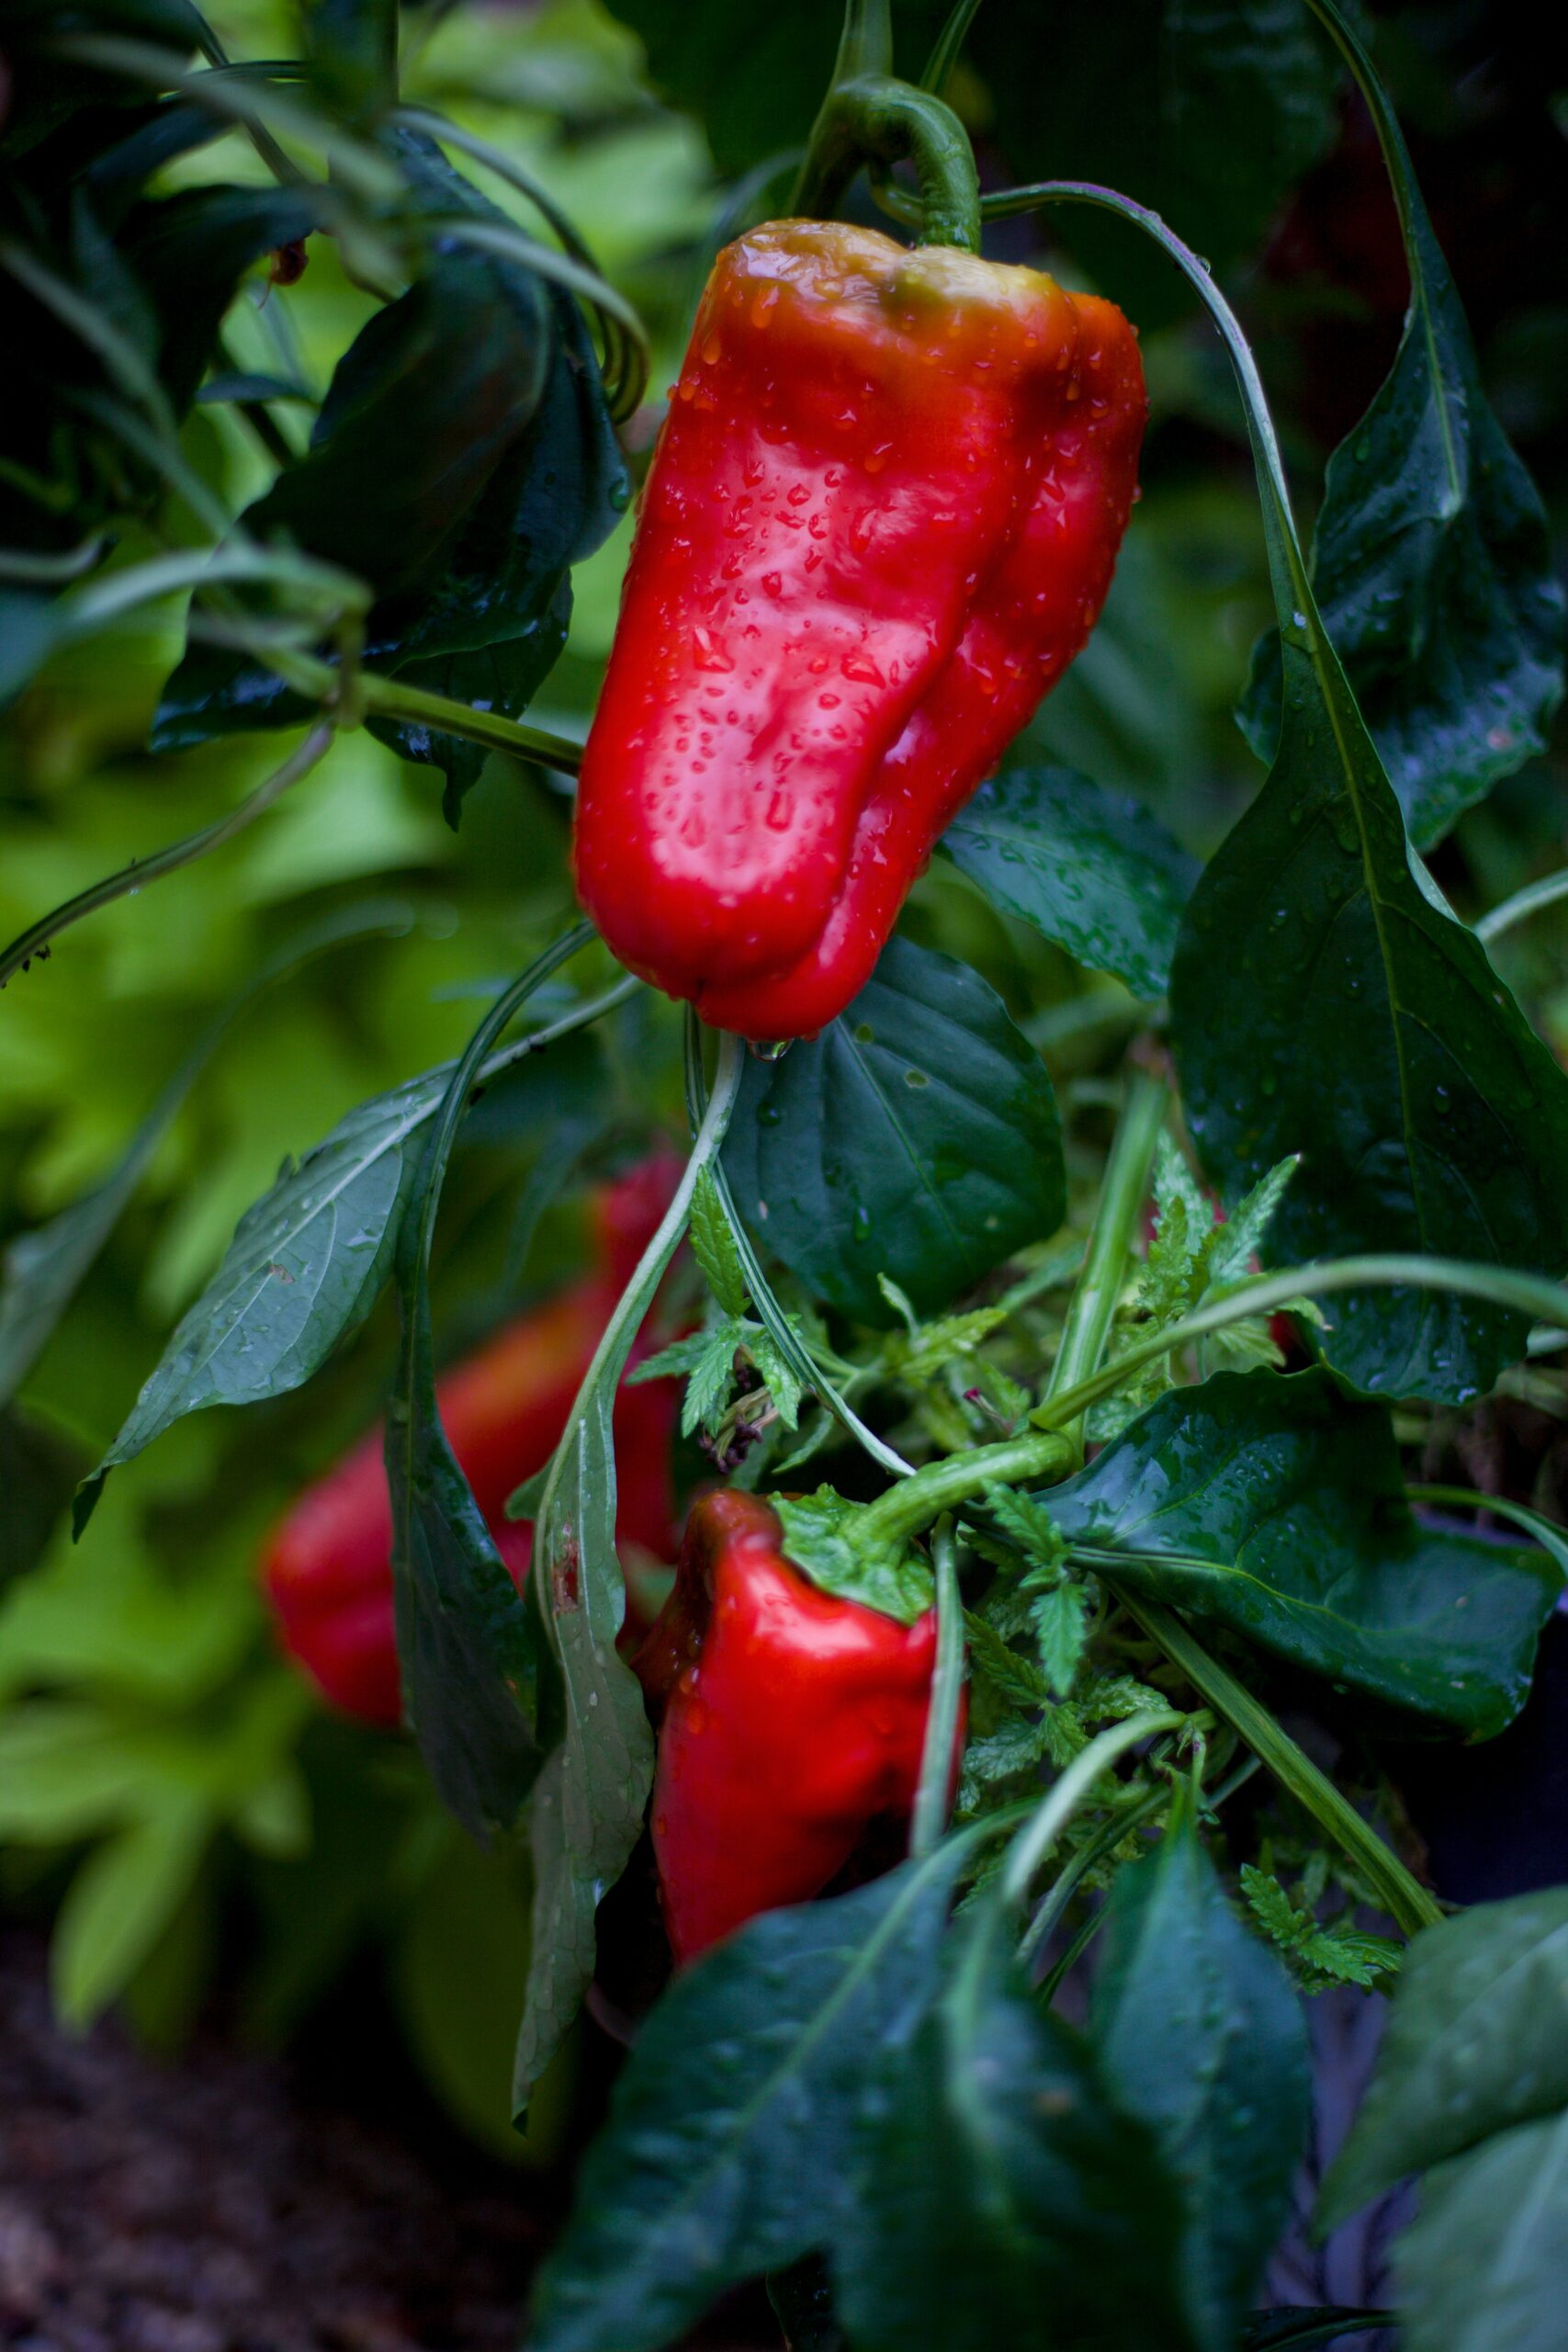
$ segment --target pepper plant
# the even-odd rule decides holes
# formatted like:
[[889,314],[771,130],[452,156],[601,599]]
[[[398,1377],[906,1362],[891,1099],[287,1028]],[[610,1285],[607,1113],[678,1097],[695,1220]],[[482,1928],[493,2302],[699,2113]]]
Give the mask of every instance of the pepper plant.
[[[188,0],[10,9],[0,289],[17,378],[0,469],[1,686],[25,718],[59,663],[186,599],[150,740],[170,760],[274,736],[282,756],[231,810],[31,919],[0,959],[14,990],[47,991],[75,926],[307,797],[364,733],[419,770],[460,836],[503,779],[506,825],[544,866],[575,778],[574,914],[552,880],[512,968],[461,976],[491,1001],[460,1050],[348,1109],[251,1204],[74,1497],[78,1536],[143,1454],[214,1405],[265,1418],[378,1335],[383,1447],[337,1472],[378,1615],[373,1714],[400,1703],[432,1788],[457,1824],[532,1877],[512,2103],[521,2121],[590,1994],[634,2043],[531,2317],[538,2352],[658,2352],[736,2284],[763,2277],[793,2346],[1300,2346],[1391,2324],[1409,2348],[1561,2340],[1562,2069],[1534,2038],[1568,1984],[1557,1894],[1446,1918],[1399,1807],[1401,1743],[1491,1739],[1519,1714],[1568,1553],[1548,1521],[1472,1524],[1482,1496],[1411,1481],[1411,1438],[1554,1358],[1568,1327],[1568,1082],[1492,954],[1561,876],[1460,919],[1433,863],[1458,821],[1543,747],[1562,694],[1563,616],[1541,503],[1495,414],[1403,135],[1363,36],[1333,0],[1236,9],[1235,27],[1150,6],[1146,58],[1115,118],[1085,104],[1096,48],[1083,26],[1031,5],[805,7],[762,36],[723,9],[621,0],[658,83],[704,118],[728,187],[703,239],[694,327],[661,418],[649,370],[692,306],[646,268],[650,330],[553,188],[423,84],[447,30],[442,7],[313,0],[292,55],[234,54]],[[1200,306],[1253,460],[1273,624],[1229,684],[1263,779],[1201,864],[1159,817],[1053,753],[1049,696],[1090,637],[1133,511],[1146,398],[1137,335]],[[1325,136],[1340,73],[1374,125],[1410,277],[1409,314],[1389,379],[1327,469],[1309,549],[1228,275]],[[686,1144],[615,1283],[592,1277],[567,1387],[484,1478],[442,1333],[448,1175],[516,1286],[554,1194],[656,1145],[675,1123]],[[1325,2225],[1415,2171],[1427,2175],[1384,2311],[1270,2311],[1259,2301],[1309,2129],[1308,1999],[1398,1986],[1382,2071],[1324,2194]],[[182,1064],[107,1180],[11,1246],[0,1316],[11,1574],[25,1577],[49,1540],[71,1467],[27,1388],[239,1003]],[[679,1378],[693,1503],[670,1599],[633,1641],[615,1438],[643,1384]],[[191,1810],[135,1849],[121,1980],[148,1954],[164,1888],[187,1883],[209,1817]],[[637,504],[604,692],[581,710],[572,603]],[[329,246],[355,319],[315,385],[289,303]],[[1051,1048],[1111,1008],[1105,1050],[1062,1102]],[[530,1152],[510,1218],[472,1173],[498,1135]],[[1024,263],[1048,222],[1093,294]],[[269,1833],[265,1772],[224,1799],[251,1836]],[[295,957],[414,918],[363,909]],[[1214,119],[1245,126],[1216,176]]]

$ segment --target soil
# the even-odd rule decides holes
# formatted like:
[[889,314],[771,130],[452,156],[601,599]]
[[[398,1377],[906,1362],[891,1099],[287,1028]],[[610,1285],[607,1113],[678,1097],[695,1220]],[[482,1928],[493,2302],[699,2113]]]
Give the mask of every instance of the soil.
[[[42,1939],[28,1930],[0,1931],[0,2344],[8,2352],[515,2352],[531,2275],[561,2218],[563,2187],[489,2160],[452,2134],[412,2081],[389,2067],[386,2039],[336,2026],[289,2059],[242,2052],[214,2030],[173,2060],[147,2054],[111,2019],[80,2040],[64,2035],[51,2016]],[[691,2352],[776,2352],[778,2335],[754,2297],[738,2301],[692,2342]]]

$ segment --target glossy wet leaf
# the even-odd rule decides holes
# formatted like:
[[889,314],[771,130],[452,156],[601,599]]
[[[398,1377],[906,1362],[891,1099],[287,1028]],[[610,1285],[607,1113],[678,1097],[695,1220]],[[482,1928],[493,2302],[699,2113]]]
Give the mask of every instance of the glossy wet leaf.
[[905,1867],[848,1895],[761,1917],[677,1977],[644,2024],[614,2094],[609,2122],[584,2161],[571,2221],[540,2275],[530,2341],[535,2352],[651,2352],[688,2327],[728,2284],[789,2264],[829,2241],[840,2223],[863,2131],[935,1991],[956,1856],[952,1846],[923,1865]]
[[888,1274],[922,1314],[936,1310],[1027,1241],[1048,1237],[1062,1220],[1065,1183],[1058,1113],[1043,1065],[988,984],[965,967],[895,935],[866,988],[816,1041],[796,1043],[780,1061],[750,1063],[724,1157],[738,1209],[758,1240],[820,1295],[863,1322],[885,1328],[897,1317],[876,1278]]
[[1031,922],[1089,968],[1112,972],[1139,995],[1158,996],[1165,990],[1182,908],[1200,869],[1151,813],[1129,796],[1106,792],[1069,767],[1010,767],[983,786],[942,836],[942,849],[998,907]]
[[1373,2080],[1348,2143],[1325,2179],[1319,2215],[1321,2227],[1330,2227],[1410,2173],[1438,2164],[1516,2126],[1555,2119],[1568,2102],[1568,1889],[1560,1886],[1477,1906],[1425,1932],[1409,1947]]
[[1165,1395],[1078,1476],[1040,1498],[1075,1550],[1129,1589],[1223,1623],[1336,1683],[1477,1736],[1495,1733],[1514,1717],[1528,1693],[1537,1638],[1561,1589],[1555,1567],[1537,1551],[1418,1523],[1404,1501],[1399,1459],[1385,1410],[1344,1397],[1324,1373],[1225,1374]]
[[76,1517],[84,1524],[107,1471],[136,1454],[184,1414],[213,1405],[255,1403],[299,1386],[317,1370],[335,1345],[365,1319],[387,1279],[421,1129],[441,1101],[450,1071],[437,1069],[355,1109],[298,1165],[286,1164],[276,1185],[246,1212],[212,1281],[184,1316],[114,1442],[82,1491]]
[[[1324,619],[1419,847],[1438,842],[1464,809],[1544,747],[1563,685],[1564,594],[1554,572],[1547,519],[1539,492],[1487,401],[1467,320],[1414,176],[1410,157],[1393,111],[1380,94],[1377,121],[1398,196],[1411,278],[1411,300],[1395,363],[1365,415],[1329,459],[1315,530],[1311,573]],[[1241,717],[1250,741],[1268,758],[1280,729],[1280,676],[1278,636],[1260,641]]]
[[856,2184],[833,2245],[834,2298],[855,2352],[1052,2352],[1065,2345],[1091,2342],[1105,2352],[1146,2352],[1152,2342],[1175,2352],[1201,2341],[1186,2324],[1176,2282],[1179,2218],[1176,2189],[1145,2126],[1116,2111],[1082,2039],[1033,1998],[1011,1963],[1007,1925],[988,1904],[950,1942],[941,1996],[928,2008],[867,2124]]
[[1436,2168],[1423,2178],[1418,2211],[1393,2249],[1393,2270],[1404,2352],[1558,2352],[1563,2341],[1563,2281],[1568,2273],[1568,2109],[1554,2117],[1517,2126]]
[[1196,2341],[1228,2352],[1289,2210],[1292,2179],[1304,2148],[1311,2109],[1307,2039],[1299,2003],[1280,1959],[1238,1920],[1199,1841],[1186,1822],[1167,1831],[1154,1855],[1118,1874],[1110,1899],[1094,1996],[1092,2041],[1104,2079],[1124,2110],[1148,2125],[1180,2190],[1185,2216],[1180,2267],[1184,2304]]

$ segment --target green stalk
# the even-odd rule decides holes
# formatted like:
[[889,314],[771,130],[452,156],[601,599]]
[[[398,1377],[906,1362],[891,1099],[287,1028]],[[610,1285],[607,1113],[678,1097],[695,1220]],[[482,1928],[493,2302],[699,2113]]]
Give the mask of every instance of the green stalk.
[[1186,1719],[1178,1710],[1167,1709],[1134,1716],[1100,1732],[1061,1773],[1010,1849],[1002,1879],[1002,1901],[1016,1909],[1025,1902],[1031,1883],[1071,1819],[1087,1801],[1100,1779],[1123,1753],[1145,1738],[1181,1727]]
[[367,671],[357,673],[358,698],[365,710],[377,716],[420,725],[548,766],[574,777],[581,765],[582,747],[570,739],[515,722],[499,713],[479,710],[454,699]]
[[957,117],[937,96],[893,78],[891,31],[887,0],[849,0],[833,80],[817,120],[790,209],[796,216],[829,218],[862,166],[909,161],[915,166],[919,187],[919,242],[979,251],[980,207],[977,175],[968,139]]
[[[1047,1403],[1091,1375],[1099,1366],[1118,1303],[1134,1231],[1147,1194],[1154,1155],[1164,1123],[1168,1095],[1164,1081],[1139,1069],[1133,1075],[1107,1165],[1087,1259],[1068,1307],[1061,1342],[1045,1392]],[[1082,1417],[1065,1427],[1081,1452]]]
[[856,1544],[886,1549],[896,1556],[908,1540],[932,1524],[943,1512],[983,1497],[988,1486],[1035,1481],[1057,1484],[1079,1465],[1074,1442],[1056,1430],[1030,1432],[930,1464],[898,1482],[856,1516]]
[[940,1842],[949,1810],[953,1749],[964,1676],[964,1622],[956,1568],[955,1546],[951,1520],[938,1529],[932,1548],[936,1589],[937,1647],[919,1786],[910,1833],[909,1850],[912,1859],[921,1859]]
[[1439,1922],[1443,1915],[1436,1902],[1261,1703],[1201,1645],[1182,1621],[1160,1604],[1133,1595],[1098,1570],[1126,1611],[1326,1833],[1357,1865],[1384,1907],[1408,1935]]
[[319,723],[294,752],[234,810],[201,830],[138,860],[93,885],[37,921],[0,952],[0,989],[61,932],[121,897],[219,847],[249,826],[319,763],[334,740],[331,726]]
[[1473,926],[1476,937],[1487,943],[1544,908],[1568,898],[1568,870],[1560,870],[1520,889],[1480,918]]

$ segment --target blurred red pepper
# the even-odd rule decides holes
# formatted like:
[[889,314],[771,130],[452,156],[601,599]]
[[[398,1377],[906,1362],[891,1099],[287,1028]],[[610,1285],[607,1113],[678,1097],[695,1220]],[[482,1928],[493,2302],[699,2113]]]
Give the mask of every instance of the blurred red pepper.
[[610,665],[582,761],[573,854],[581,899],[620,960],[724,1029],[773,1040],[817,1032],[863,985],[935,842],[1083,645],[1104,600],[1134,492],[1146,401],[1134,330],[1111,303],[1066,293],[1043,274],[935,245],[909,251],[875,231],[797,220],[759,228],[718,256],[645,488]]
[[660,1718],[651,1825],[666,1928],[676,1964],[684,1964],[760,1912],[812,1898],[843,1868],[875,1819],[908,1817],[919,1786],[936,1647],[935,1611],[907,1626],[863,1604],[822,1591],[784,1555],[781,1523],[767,1500],[732,1488],[700,1497],[689,1512],[675,1587],[633,1663]]
[[[549,1460],[609,1315],[664,1213],[681,1175],[681,1161],[660,1151],[595,1194],[589,1213],[596,1261],[592,1272],[518,1318],[437,1382],[437,1397],[446,1434],[514,1583],[521,1589],[532,1547],[532,1523],[504,1520],[505,1498]],[[378,1427],[298,1498],[267,1542],[260,1570],[287,1648],[340,1709],[372,1724],[396,1724],[401,1713],[390,1567],[390,1512]],[[678,1542],[671,1457],[679,1384],[662,1380],[620,1388],[614,1415],[618,1489],[617,1538],[627,1553],[629,1615],[637,1623],[641,1566],[671,1558]],[[632,1363],[649,1351],[639,1340]]]

